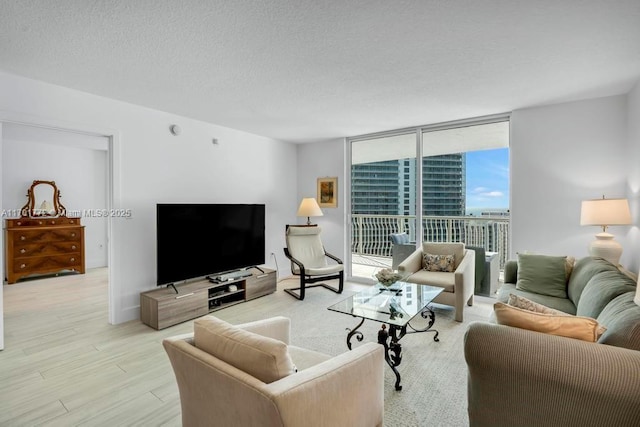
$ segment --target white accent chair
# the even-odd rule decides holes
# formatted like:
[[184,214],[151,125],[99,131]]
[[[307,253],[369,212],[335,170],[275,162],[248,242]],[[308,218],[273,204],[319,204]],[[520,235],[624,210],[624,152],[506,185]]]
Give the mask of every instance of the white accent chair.
[[[424,242],[422,247],[416,250],[398,265],[398,272],[403,275],[405,282],[441,287],[445,289],[432,302],[455,307],[455,321],[463,322],[463,310],[465,303],[471,307],[473,303],[475,284],[475,251],[465,247],[464,243],[444,243]],[[436,255],[454,255],[454,272],[428,271],[424,269],[423,254],[425,253]]]
[[382,426],[384,417],[384,347],[372,341],[334,357],[289,344],[290,320],[280,316],[240,325],[231,325],[213,316],[206,316],[194,322],[194,333],[167,338],[162,342],[172,365],[179,389],[183,426],[235,426],[239,427],[260,426],[360,427]]
[[[286,246],[283,251],[291,263],[291,270],[292,274],[300,277],[300,287],[284,289],[289,294],[300,300],[304,300],[306,288],[321,286],[337,293],[342,293],[344,285],[344,267],[342,260],[326,251],[320,238],[321,228],[315,225],[310,226],[286,225]],[[338,287],[331,286],[325,283],[320,283],[309,286],[308,284],[333,279],[338,279]],[[333,262],[327,262],[328,258]]]

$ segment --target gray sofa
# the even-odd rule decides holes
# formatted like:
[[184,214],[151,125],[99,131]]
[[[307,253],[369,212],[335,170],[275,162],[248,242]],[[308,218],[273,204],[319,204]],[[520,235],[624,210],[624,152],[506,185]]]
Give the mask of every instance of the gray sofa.
[[505,282],[498,294],[498,299],[505,303],[512,293],[566,313],[594,318],[608,330],[594,343],[497,324],[493,321],[471,323],[465,335],[464,351],[468,369],[468,409],[470,426],[640,426],[640,307],[634,301],[636,281],[610,263],[600,258],[585,257],[576,262],[567,280],[567,298],[555,297],[517,289],[518,265],[516,261],[508,261],[505,267]]

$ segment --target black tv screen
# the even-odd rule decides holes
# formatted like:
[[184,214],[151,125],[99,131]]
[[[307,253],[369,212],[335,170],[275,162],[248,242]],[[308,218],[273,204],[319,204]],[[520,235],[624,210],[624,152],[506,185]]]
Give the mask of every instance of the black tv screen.
[[160,286],[191,279],[263,264],[265,260],[265,205],[261,204],[157,204],[157,285]]

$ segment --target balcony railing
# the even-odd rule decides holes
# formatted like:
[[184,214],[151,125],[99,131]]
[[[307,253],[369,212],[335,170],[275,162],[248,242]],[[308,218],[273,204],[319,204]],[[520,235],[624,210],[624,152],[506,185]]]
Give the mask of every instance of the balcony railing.
[[[509,237],[510,221],[508,217],[442,216],[422,216],[423,241],[442,242],[462,242],[469,246],[477,246],[482,247],[489,252],[497,252],[500,262],[500,269],[503,269],[509,253]],[[410,237],[411,241],[416,241],[416,216],[353,214],[352,219],[352,237],[351,248],[352,254],[357,255],[381,257],[391,257],[391,243],[389,237],[390,233],[397,233],[406,232]]]

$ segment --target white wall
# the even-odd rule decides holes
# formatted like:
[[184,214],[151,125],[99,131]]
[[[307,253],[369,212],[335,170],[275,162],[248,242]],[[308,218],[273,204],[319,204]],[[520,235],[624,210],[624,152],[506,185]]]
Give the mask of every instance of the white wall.
[[[69,129],[97,130],[114,136],[114,208],[131,209],[134,215],[129,219],[112,219],[112,233],[110,267],[110,291],[113,295],[113,322],[118,323],[139,317],[139,293],[155,287],[155,203],[164,202],[266,203],[266,265],[276,266],[268,254],[275,253],[280,266],[286,265],[282,249],[284,242],[284,225],[294,220],[297,206],[296,146],[291,144],[171,114],[28,79],[0,72],[0,120],[11,118],[21,121],[47,122]],[[179,124],[184,132],[179,136],[173,136],[169,131],[170,124]],[[219,145],[212,144],[212,138],[218,138]]]
[[[302,198],[309,197],[317,198],[317,178],[338,177],[338,204],[336,208],[322,208],[323,216],[312,218],[312,222],[321,226],[323,230],[322,239],[326,250],[342,259],[346,263],[346,231],[347,217],[345,213],[346,192],[344,175],[345,171],[344,138],[328,141],[298,145],[298,181],[296,210]],[[302,224],[306,223],[306,218],[298,218],[295,223]]]
[[[2,170],[4,188],[2,202],[3,208],[18,210],[27,203],[27,190],[34,180],[42,180],[55,181],[61,195],[60,201],[67,211],[95,209],[103,209],[107,207],[107,154],[106,150],[108,143],[104,137],[99,149],[95,149],[94,137],[71,134],[65,136],[60,132],[46,132],[41,129],[35,134],[26,126],[6,124],[2,144],[3,157]],[[85,268],[103,267],[107,265],[107,219],[84,214],[81,220],[85,228]],[[59,137],[72,139],[85,138],[89,140],[86,145],[67,144],[56,141]]]
[[[582,200],[598,198],[604,195],[608,198],[626,197],[628,169],[627,153],[627,96],[614,96],[603,98],[518,110],[513,112],[511,118],[511,229],[512,243],[510,256],[515,257],[516,252],[529,251],[548,254],[569,255],[580,257],[588,255],[588,245],[601,230],[596,227],[580,226],[580,209]],[[626,238],[629,226],[621,226],[608,229],[627,250],[622,254],[621,263],[626,266],[632,253]]]
[[627,268],[636,274],[640,269],[640,80],[627,96],[628,124],[628,154],[627,159],[629,172],[628,181],[628,195],[634,226],[629,230],[627,246],[624,251],[631,255],[627,257]]

